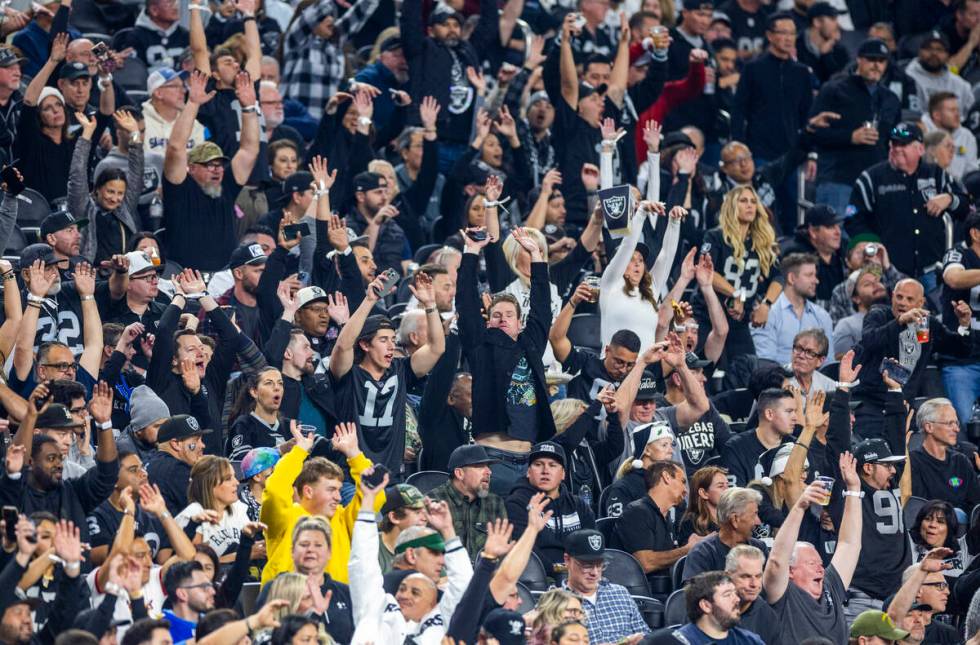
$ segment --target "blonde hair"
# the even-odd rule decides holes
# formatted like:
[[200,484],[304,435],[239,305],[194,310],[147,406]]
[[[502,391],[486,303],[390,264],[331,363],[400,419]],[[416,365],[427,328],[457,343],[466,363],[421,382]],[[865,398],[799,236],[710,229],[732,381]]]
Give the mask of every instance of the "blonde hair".
[[[525,286],[530,284],[529,278],[520,273],[517,267],[517,259],[519,254],[524,248],[514,239],[513,235],[508,235],[506,239],[503,241],[502,250],[508,265],[512,271]],[[525,227],[524,230],[534,239],[542,253],[542,260],[547,263],[548,261],[548,245],[546,239],[539,229],[531,227]]]
[[[563,589],[551,589],[542,594],[539,598],[535,610],[535,616],[531,624],[532,640],[537,636],[543,637],[545,641],[550,637],[550,630],[565,622],[564,612],[571,600],[581,600],[578,595]],[[537,642],[542,642],[539,638]]]
[[275,600],[286,600],[290,604],[277,610],[275,618],[280,619],[289,614],[298,613],[300,603],[306,591],[307,577],[301,574],[293,572],[285,572],[280,574],[269,583],[269,589],[266,599],[266,603]]
[[332,531],[329,520],[320,515],[312,515],[301,518],[295,525],[292,531],[291,538],[291,542],[295,544],[300,533],[308,531],[315,531],[323,534],[328,549],[332,549]]
[[770,223],[768,214],[754,189],[749,186],[736,186],[725,195],[719,214],[719,220],[724,242],[733,249],[732,255],[739,269],[744,269],[745,240],[741,234],[739,226],[737,201],[744,192],[749,191],[756,199],[756,217],[749,226],[748,236],[751,240],[752,250],[758,255],[762,275],[768,277],[777,259],[774,249],[776,240],[775,231]]
[[567,398],[554,401],[550,406],[556,429],[556,434],[560,434],[569,428],[581,415],[588,407],[586,403],[581,400],[573,398]]
[[[397,177],[394,167],[391,163],[383,159],[374,159],[367,165],[367,170],[382,175],[387,180],[389,173],[394,180],[393,184],[389,181],[390,199],[393,200],[396,195],[398,195],[400,191],[398,186]],[[378,170],[382,168],[385,172]]]
[[[217,510],[217,504],[214,492],[215,488],[227,479],[229,473],[233,478],[234,472],[232,465],[226,458],[209,455],[205,455],[192,467],[190,482],[188,486],[187,496],[190,503],[196,502],[207,510]],[[231,504],[225,510],[229,515],[231,512]]]

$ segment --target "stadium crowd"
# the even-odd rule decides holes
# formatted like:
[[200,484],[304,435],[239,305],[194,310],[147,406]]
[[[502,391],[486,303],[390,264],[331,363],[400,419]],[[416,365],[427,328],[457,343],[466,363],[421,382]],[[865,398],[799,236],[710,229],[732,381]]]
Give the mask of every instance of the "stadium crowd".
[[0,361],[0,536],[0,645],[355,645],[980,644],[980,164],[980,0],[464,0],[4,0],[0,5]]

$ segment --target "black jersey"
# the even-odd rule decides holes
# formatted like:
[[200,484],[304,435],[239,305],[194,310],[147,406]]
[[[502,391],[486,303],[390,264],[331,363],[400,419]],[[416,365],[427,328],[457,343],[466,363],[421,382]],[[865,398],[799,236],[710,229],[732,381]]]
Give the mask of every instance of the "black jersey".
[[771,267],[768,275],[763,275],[761,263],[758,255],[752,248],[750,239],[746,241],[740,264],[733,254],[733,250],[724,240],[721,228],[714,228],[705,233],[704,242],[711,244],[710,253],[716,269],[735,290],[744,292],[747,312],[752,298],[764,295],[773,277],[774,267]]
[[[954,289],[944,283],[942,287],[942,295],[941,300],[943,304],[942,317],[944,325],[950,329],[955,329],[959,324],[953,310],[952,301],[963,301],[969,304],[971,311],[971,329],[980,329],[980,284],[968,289]],[[947,251],[942,262],[942,269],[943,275],[948,268],[957,268],[969,270],[980,269],[980,259],[974,250],[964,243],[960,243]],[[980,356],[980,350],[974,345],[968,356],[943,356],[943,362],[947,364],[974,364]]]
[[[124,513],[117,510],[106,500],[96,507],[86,519],[89,533],[89,541],[92,547],[111,546],[120,527]],[[161,548],[171,548],[164,527],[160,521],[137,505],[134,517],[135,536],[144,538],[149,546],[154,560]]]
[[655,415],[668,421],[677,440],[688,476],[692,475],[695,471],[704,466],[708,460],[720,454],[722,448],[732,436],[731,430],[712,403],[708,411],[688,427],[682,427],[678,424],[676,405],[657,409]]
[[401,470],[405,444],[407,391],[416,386],[418,379],[412,370],[409,358],[396,358],[380,379],[376,380],[357,364],[335,383],[338,418],[342,421],[356,421],[359,431],[359,442],[366,456],[375,463],[383,464],[394,474]]
[[[233,157],[240,147],[242,120],[242,108],[234,89],[217,89],[212,80],[207,89],[216,91],[215,98],[200,107],[197,120],[210,131],[212,140],[219,145],[226,156]],[[268,175],[267,148],[268,144],[263,115],[259,112],[259,122],[260,150],[248,183],[258,183]],[[255,91],[257,97],[259,92],[259,81],[255,81]]]
[[745,487],[752,480],[759,479],[764,475],[763,468],[758,459],[767,449],[757,438],[755,429],[749,429],[733,436],[721,450],[721,465],[728,469],[729,485]]
[[[42,304],[38,320],[38,327],[35,339],[35,351],[41,343],[56,341],[64,343],[76,356],[82,353],[84,346],[81,300],[74,282],[62,282],[60,291],[57,295],[45,297],[46,302]],[[100,312],[109,311],[111,304],[111,297],[107,281],[96,282],[95,301]],[[25,288],[21,293],[25,301],[28,292]]]
[[[862,543],[859,560],[852,579],[851,585],[879,601],[900,589],[902,572],[911,564],[911,544],[905,532],[900,491],[896,489],[875,490],[862,481],[861,489],[865,496],[861,499],[863,528],[861,537]],[[835,491],[831,512],[835,526],[840,527],[845,498]]]
[[766,25],[770,11],[768,6],[762,5],[758,12],[752,13],[744,11],[735,0],[732,0],[718,7],[719,11],[725,13],[731,21],[732,37],[736,42],[740,54],[759,53],[766,47]]
[[[599,164],[602,136],[599,128],[591,126],[578,115],[575,107],[569,106],[561,96],[555,102],[554,136],[552,137],[557,155],[557,168],[562,172],[563,180],[562,191],[568,203],[568,218],[570,222],[584,225],[588,218],[586,192],[580,177],[583,164]],[[613,153],[614,186],[617,182],[619,154]],[[615,120],[618,115],[606,114]]]

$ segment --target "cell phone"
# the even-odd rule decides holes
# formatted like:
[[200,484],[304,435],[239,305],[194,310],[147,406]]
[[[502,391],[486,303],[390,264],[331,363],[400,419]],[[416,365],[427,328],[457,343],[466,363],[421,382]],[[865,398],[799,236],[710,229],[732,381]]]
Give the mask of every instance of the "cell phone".
[[115,69],[115,62],[112,57],[112,53],[108,46],[103,42],[100,42],[92,47],[92,53],[100,64],[110,72]]
[[470,228],[466,230],[466,235],[472,240],[477,242],[487,240],[487,232],[485,229],[475,228]]
[[887,357],[882,360],[881,367],[881,371],[887,370],[891,379],[895,381],[904,387],[907,383],[911,375],[911,370],[902,365],[894,358]]
[[385,475],[390,474],[388,468],[380,464],[376,464],[374,467],[373,472],[368,475],[363,476],[362,480],[365,485],[370,488],[375,488],[381,483]]
[[0,181],[6,184],[7,188],[6,192],[13,196],[20,194],[25,189],[25,185],[18,175],[15,166],[19,159],[6,166],[0,171]]
[[383,272],[381,276],[383,281],[380,291],[376,289],[376,294],[379,298],[383,298],[391,294],[395,289],[400,279],[398,272],[390,268]]
[[575,13],[575,19],[574,24],[576,29],[580,30],[585,27],[586,21],[584,16],[579,13]]
[[2,515],[5,525],[5,537],[8,543],[16,543],[16,526],[19,520],[17,508],[13,506],[2,506]]
[[35,400],[35,407],[39,412],[53,397],[53,393],[49,392],[47,396],[43,398]]
[[711,246],[711,242],[704,242],[701,246],[699,251],[700,255],[706,255],[710,254]]
[[308,222],[302,222],[298,224],[286,224],[283,228],[284,237],[288,240],[296,239],[299,235],[308,236],[312,233],[311,232]]

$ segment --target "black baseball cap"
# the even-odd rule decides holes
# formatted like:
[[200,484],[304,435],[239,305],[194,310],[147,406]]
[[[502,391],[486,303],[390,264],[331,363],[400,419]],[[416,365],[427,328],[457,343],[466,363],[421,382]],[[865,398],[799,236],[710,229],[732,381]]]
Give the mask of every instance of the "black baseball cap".
[[90,221],[86,218],[80,218],[76,219],[70,212],[60,210],[51,213],[42,220],[40,228],[40,234],[43,239],[46,235],[66,229],[73,225],[77,225],[79,229],[84,228]]
[[458,446],[451,454],[448,461],[448,469],[451,473],[455,468],[494,463],[499,461],[490,457],[483,446],[476,444]]
[[482,630],[502,645],[526,645],[525,633],[526,624],[522,614],[502,608],[498,608],[488,612],[483,621]]
[[678,130],[665,135],[661,145],[661,149],[672,148],[670,147],[678,146],[681,148],[696,148],[693,142],[687,134]]
[[353,181],[355,192],[362,192],[371,190],[386,186],[386,181],[384,177],[378,173],[366,171],[355,176]]
[[843,221],[832,206],[824,204],[816,204],[808,209],[805,215],[804,224],[806,227],[813,226],[822,226],[827,227],[839,224]]
[[379,51],[382,53],[395,50],[402,48],[402,42],[399,36],[395,35],[389,37],[382,41],[379,47]]
[[393,322],[386,316],[379,314],[369,316],[366,320],[358,337],[358,340],[366,339],[372,337],[379,331],[384,329],[391,330],[396,330]]
[[563,447],[556,443],[550,441],[546,441],[534,445],[528,457],[528,464],[533,463],[536,459],[545,457],[553,459],[559,462],[564,468],[566,465],[566,455]]
[[19,64],[26,59],[17,55],[15,51],[8,47],[0,47],[0,67],[8,67]]
[[887,443],[882,438],[870,438],[862,441],[855,446],[853,453],[857,460],[858,466],[870,463],[892,464],[904,461],[905,459],[904,455],[893,455]]
[[593,529],[580,529],[569,534],[564,540],[565,553],[569,556],[578,560],[585,561],[598,561],[604,559],[605,547],[605,540],[603,535],[600,531]]
[[684,0],[683,5],[683,10],[703,10],[714,11],[714,3],[709,0]]
[[64,63],[60,72],[59,79],[74,80],[80,78],[91,78],[88,67],[86,64],[79,62],[74,62],[70,63]]
[[51,246],[45,243],[37,243],[25,247],[21,252],[18,264],[20,270],[29,268],[36,260],[41,260],[47,265],[58,264],[63,261],[56,257]]
[[584,82],[580,82],[579,87],[578,100],[580,101],[595,93],[603,95],[605,94],[608,88],[607,84],[603,83],[593,87],[591,84]]
[[266,264],[267,258],[262,249],[261,245],[253,243],[251,244],[243,244],[236,248],[231,254],[228,269],[234,269],[246,265],[251,265]]
[[656,380],[653,375],[647,372],[642,376],[635,399],[637,401],[646,401],[653,400],[657,393],[657,385]]
[[700,358],[695,352],[691,351],[692,352],[686,352],[685,357],[685,362],[688,369],[703,369],[711,364],[711,361]]
[[902,122],[894,126],[890,133],[889,137],[890,141],[899,145],[907,145],[917,141],[921,143],[923,140],[923,134],[918,125],[912,122]]
[[213,430],[201,428],[196,418],[190,415],[182,414],[171,417],[161,425],[158,432],[157,443],[160,444],[165,443],[171,440],[180,440],[209,433]]
[[815,2],[807,11],[807,20],[811,21],[818,17],[831,17],[835,18],[840,14],[833,6],[826,2]]
[[858,49],[857,53],[857,57],[873,60],[883,60],[889,58],[889,51],[886,44],[883,40],[876,38],[869,38],[862,43]]
[[462,26],[465,20],[462,14],[451,7],[447,4],[439,3],[432,11],[429,18],[429,25],[441,24],[450,19],[454,19]]
[[53,403],[37,417],[35,427],[41,429],[70,429],[83,425],[74,419],[65,405]]
[[980,230],[980,212],[972,212],[965,217],[963,226],[965,231],[969,231],[971,229],[976,229]]
[[937,42],[941,44],[948,52],[950,48],[949,38],[941,31],[937,30],[932,30],[926,34],[920,43],[919,48],[921,49],[932,43]]
[[302,192],[311,189],[311,184],[314,180],[313,176],[310,172],[304,171],[297,171],[292,174],[283,181],[283,193],[280,199],[280,204],[285,204],[289,202],[293,194],[297,192]]

